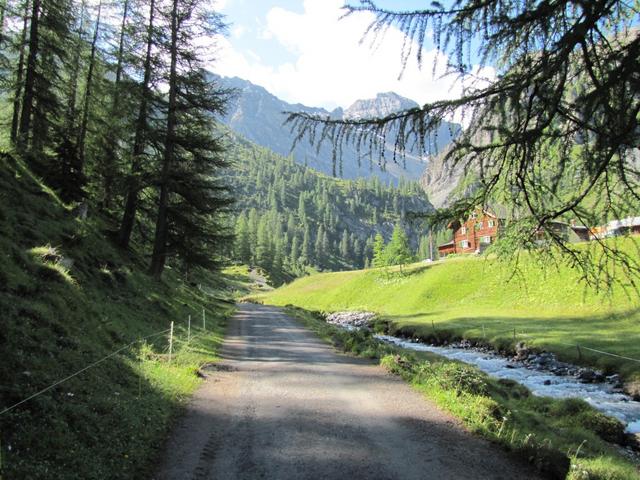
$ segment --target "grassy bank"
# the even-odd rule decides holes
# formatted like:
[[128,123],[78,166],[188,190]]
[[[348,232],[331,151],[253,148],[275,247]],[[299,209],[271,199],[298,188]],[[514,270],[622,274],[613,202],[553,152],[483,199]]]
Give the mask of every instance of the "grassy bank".
[[640,302],[637,296],[629,296],[618,286],[606,295],[585,289],[575,272],[565,267],[544,270],[531,258],[521,260],[519,276],[512,279],[513,266],[492,260],[471,257],[454,259],[408,267],[404,276],[377,270],[329,273],[302,278],[284,287],[259,297],[260,301],[277,305],[291,304],[315,310],[332,311],[363,309],[376,312],[389,322],[390,331],[423,338],[453,336],[481,340],[501,349],[509,349],[516,341],[523,341],[535,348],[552,351],[564,360],[599,367],[608,372],[620,372],[631,382],[640,378],[640,363],[576,348],[575,344],[620,355],[640,359],[640,344],[637,340],[640,317]]
[[[146,259],[134,251],[120,252],[106,238],[114,225],[90,211],[86,220],[79,219],[18,160],[0,153],[0,323],[0,412],[118,350],[112,357],[0,416],[0,479],[133,479],[148,477],[176,412],[201,381],[195,373],[203,363],[215,361],[227,318],[233,311],[232,296],[242,289],[242,271],[232,272],[230,279],[206,272],[195,272],[187,283],[170,269],[161,282],[152,281],[145,273]],[[168,330],[172,320],[176,325],[171,363],[168,356]],[[189,314],[193,318],[192,341],[186,341]],[[203,309],[206,316],[206,331],[202,327]]]
[[556,400],[532,396],[527,389],[511,381],[492,379],[475,368],[428,353],[411,352],[378,342],[367,332],[348,332],[325,323],[319,314],[288,306],[287,311],[328,342],[349,353],[376,359],[391,372],[401,376],[440,407],[463,420],[466,427],[492,441],[526,461],[548,478],[576,480],[629,480],[639,478],[638,468],[625,458],[611,442],[624,442],[623,425],[598,412],[581,399]]

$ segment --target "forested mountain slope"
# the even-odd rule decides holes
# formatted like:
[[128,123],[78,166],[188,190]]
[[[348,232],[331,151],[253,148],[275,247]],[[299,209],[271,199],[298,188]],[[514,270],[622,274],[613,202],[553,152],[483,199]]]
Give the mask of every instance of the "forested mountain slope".
[[433,209],[417,183],[401,181],[397,187],[385,184],[377,178],[349,181],[330,177],[295,162],[292,157],[284,157],[232,134],[229,144],[228,159],[234,164],[229,173],[233,190],[237,200],[236,241],[233,256],[239,261],[262,267],[269,272],[274,282],[279,283],[301,275],[310,267],[325,270],[341,270],[368,266],[372,257],[373,237],[380,232],[387,241],[391,236],[395,224],[401,224],[406,231],[414,251],[420,249],[419,256],[425,256],[426,234],[420,221],[413,221],[408,214],[429,212]]

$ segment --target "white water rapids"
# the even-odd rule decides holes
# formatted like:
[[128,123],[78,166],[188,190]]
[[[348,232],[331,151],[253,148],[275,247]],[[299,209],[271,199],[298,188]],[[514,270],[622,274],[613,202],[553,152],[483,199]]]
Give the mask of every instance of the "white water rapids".
[[512,362],[507,359],[496,354],[481,352],[472,348],[460,348],[436,346],[410,341],[389,335],[375,335],[379,340],[412,350],[432,352],[445,357],[477,366],[481,370],[494,377],[514,380],[530,389],[534,395],[556,398],[581,398],[604,413],[617,418],[625,424],[627,433],[640,434],[640,402],[635,401],[627,395],[616,392],[613,385],[608,383],[583,383],[572,376],[564,376],[528,368],[516,362]]

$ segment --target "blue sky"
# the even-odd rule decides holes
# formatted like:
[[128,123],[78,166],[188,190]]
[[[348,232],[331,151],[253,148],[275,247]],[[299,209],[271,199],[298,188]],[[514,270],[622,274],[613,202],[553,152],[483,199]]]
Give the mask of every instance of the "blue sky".
[[[429,44],[423,71],[419,70],[413,58],[400,80],[399,52],[404,39],[399,31],[391,30],[376,50],[358,41],[372,18],[369,14],[361,14],[339,21],[344,0],[218,0],[218,6],[230,24],[229,35],[220,41],[217,61],[210,68],[225,76],[239,76],[262,86],[286,101],[331,109],[337,106],[347,107],[356,99],[373,97],[380,92],[393,91],[421,103],[459,95],[463,85],[453,77],[441,78],[447,60]],[[401,10],[422,9],[430,3],[424,0],[381,0],[378,5]],[[490,77],[494,72],[485,69],[482,74]],[[438,57],[437,68],[433,77],[433,63]]]

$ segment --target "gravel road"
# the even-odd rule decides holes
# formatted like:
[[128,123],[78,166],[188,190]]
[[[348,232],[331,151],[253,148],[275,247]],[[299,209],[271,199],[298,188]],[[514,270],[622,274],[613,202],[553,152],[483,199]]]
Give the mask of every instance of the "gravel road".
[[214,479],[393,479],[505,479],[538,479],[528,467],[517,462],[496,447],[467,433],[453,418],[439,410],[401,380],[368,362],[339,354],[276,308],[243,303],[231,322],[222,353],[224,360],[197,392],[169,441],[155,480]]

